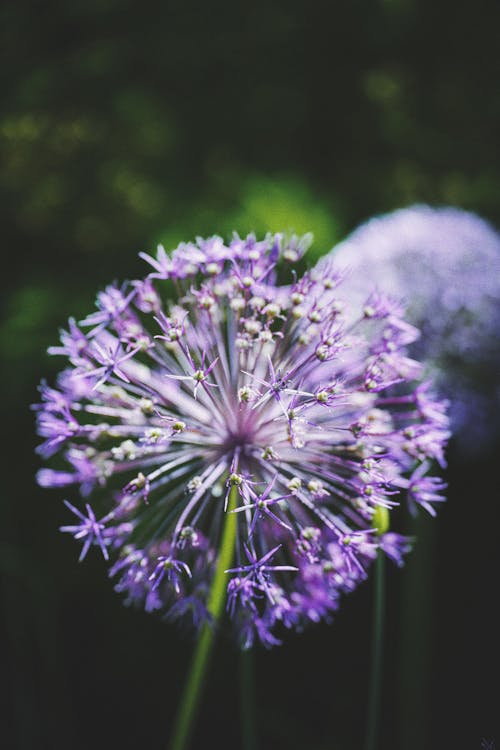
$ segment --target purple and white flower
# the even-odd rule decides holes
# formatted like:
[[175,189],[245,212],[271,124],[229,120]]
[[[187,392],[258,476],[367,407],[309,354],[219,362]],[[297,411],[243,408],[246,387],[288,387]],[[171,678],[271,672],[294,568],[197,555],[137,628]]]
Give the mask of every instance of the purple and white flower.
[[418,330],[403,320],[400,306],[381,293],[353,309],[340,305],[343,277],[332,265],[316,267],[298,279],[293,267],[307,249],[308,239],[270,235],[261,240],[236,236],[227,244],[217,237],[180,245],[170,256],[160,247],[156,257],[142,254],[153,270],[145,280],[107,288],[98,298],[98,311],[61,334],[62,346],[50,350],[68,360],[55,388],[41,385],[42,403],[36,406],[43,458],[59,453],[63,460],[57,468],[40,470],[39,484],[59,488],[79,485],[101,517],[87,504],[85,514],[71,506],[79,525],[63,527],[84,543],[82,558],[94,544],[112,561],[110,574],[129,602],[163,612],[167,619],[188,619],[198,628],[210,617],[207,606],[225,523],[231,513],[238,527],[231,562],[227,567],[227,613],[244,648],[259,640],[267,646],[276,645],[284,631],[332,617],[342,596],[362,582],[379,550],[400,564],[409,541],[377,520],[405,502],[433,511],[444,485],[428,475],[433,459],[444,465],[444,447],[449,435],[444,406],[421,381],[422,368],[405,350],[418,337]]
[[346,277],[341,296],[356,306],[363,304],[373,286],[381,293],[403,301],[407,308],[408,320],[419,328],[422,335],[410,347],[410,355],[426,362],[440,394],[449,399],[451,423],[459,446],[468,453],[477,453],[500,433],[500,419],[494,415],[500,413],[500,235],[492,226],[475,214],[451,207],[441,208],[419,205],[373,218],[357,229],[319,262],[318,268],[326,273],[331,264],[343,267]]

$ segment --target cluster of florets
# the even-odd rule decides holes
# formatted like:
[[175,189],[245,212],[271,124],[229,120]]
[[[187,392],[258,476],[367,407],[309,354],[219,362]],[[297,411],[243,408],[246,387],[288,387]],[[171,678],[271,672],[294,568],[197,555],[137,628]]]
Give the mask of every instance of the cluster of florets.
[[450,399],[450,414],[453,430],[460,445],[468,451],[478,451],[499,432],[500,420],[491,418],[492,407],[500,408],[500,235],[493,227],[475,214],[452,208],[434,208],[422,205],[396,211],[390,214],[372,219],[360,227],[320,262],[319,267],[327,267],[330,262],[350,270],[341,292],[358,306],[374,286],[385,294],[395,295],[405,301],[408,320],[419,328],[423,335],[411,346],[410,354],[430,365],[438,391]]
[[81,558],[93,544],[99,546],[118,590],[131,602],[199,626],[211,617],[207,604],[227,515],[236,514],[237,532],[227,577],[227,612],[244,647],[257,639],[267,645],[277,644],[281,631],[332,617],[341,596],[362,582],[379,549],[400,565],[409,540],[388,529],[390,512],[406,498],[411,508],[422,506],[431,512],[442,499],[443,482],[427,473],[434,460],[444,466],[443,448],[448,436],[445,405],[432,397],[427,384],[421,382],[421,366],[404,353],[418,331],[403,320],[401,307],[385,296],[373,294],[354,315],[341,307],[337,290],[343,279],[334,269],[313,270],[281,287],[276,276],[301,259],[309,240],[275,235],[263,239],[235,237],[227,245],[218,237],[179,246],[170,257],[160,246],[156,257],[142,254],[153,270],[145,280],[109,287],[97,297],[97,311],[61,333],[61,345],[48,351],[67,357],[70,366],[60,374],[56,388],[41,384],[42,402],[37,408],[42,457],[62,453],[65,468],[40,470],[37,480],[45,487],[79,485],[84,498],[95,498],[81,510],[68,504],[77,520],[64,528],[83,543]]

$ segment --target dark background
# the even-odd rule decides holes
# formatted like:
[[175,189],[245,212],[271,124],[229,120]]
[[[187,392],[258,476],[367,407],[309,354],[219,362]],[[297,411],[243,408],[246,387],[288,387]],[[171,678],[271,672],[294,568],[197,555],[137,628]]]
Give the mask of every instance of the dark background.
[[[290,229],[314,232],[316,257],[367,217],[418,201],[470,208],[500,226],[500,108],[500,3],[400,0],[317,2],[128,2],[124,0],[70,0],[66,2],[4,2],[0,16],[2,50],[0,132],[3,259],[0,340],[2,356],[3,496],[0,538],[2,705],[0,746],[10,750],[165,748],[192,646],[188,638],[156,618],[124,608],[97,553],[78,566],[76,544],[56,531],[67,518],[60,493],[39,490],[33,479],[38,466],[31,404],[41,377],[52,378],[61,364],[44,353],[69,315],[84,316],[103,284],[144,273],[136,252],[203,234]],[[449,455],[449,500],[436,522],[423,517],[412,530],[420,539],[406,569],[389,571],[381,749],[389,750],[479,749],[482,736],[500,740],[498,674],[498,444],[468,460],[452,444]],[[346,601],[334,624],[289,637],[280,649],[255,653],[259,748],[361,749],[367,697],[372,588],[369,582]],[[195,747],[240,748],[237,652],[229,641],[219,641],[199,720]]]

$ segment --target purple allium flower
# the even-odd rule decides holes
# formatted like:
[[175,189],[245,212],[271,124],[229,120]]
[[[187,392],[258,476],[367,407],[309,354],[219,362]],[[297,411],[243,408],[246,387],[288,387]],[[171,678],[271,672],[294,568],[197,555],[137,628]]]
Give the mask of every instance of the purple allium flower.
[[[68,502],[65,501],[66,506],[82,521],[77,525],[65,526],[60,527],[60,531],[72,533],[75,539],[84,539],[84,544],[80,556],[80,561],[84,559],[90,546],[94,543],[98,544],[105,559],[108,560],[109,556],[104,537],[105,529],[105,521],[108,519],[97,520],[93,511],[90,505],[86,504],[87,516],[83,515],[80,511]],[[58,486],[57,482],[54,482],[53,486]]]
[[492,415],[500,409],[500,235],[486,222],[474,214],[453,208],[432,208],[428,206],[415,206],[372,219],[355,231],[317,265],[326,271],[331,262],[351,270],[342,289],[344,297],[357,305],[364,304],[374,284],[380,292],[403,300],[407,305],[408,319],[421,330],[422,335],[410,348],[411,355],[430,364],[439,391],[450,400],[450,414],[453,428],[461,446],[468,451],[478,450],[500,430],[500,420]]
[[[363,581],[379,549],[400,565],[410,542],[379,521],[402,503],[406,494],[411,508],[421,505],[432,513],[444,484],[428,474],[433,459],[444,465],[443,451],[448,435],[444,404],[435,400],[421,378],[421,366],[405,353],[419,332],[401,319],[401,307],[382,294],[372,297],[370,305],[341,311],[342,275],[331,266],[315,268],[299,279],[286,269],[301,258],[308,240],[269,235],[263,240],[235,235],[229,245],[217,237],[181,245],[169,256],[161,247],[156,258],[142,254],[153,270],[145,280],[108,288],[98,296],[98,311],[61,334],[62,346],[50,349],[68,360],[55,388],[41,384],[42,403],[36,406],[43,458],[61,453],[63,465],[38,472],[39,484],[58,488],[79,485],[83,496],[93,496],[84,513],[68,504],[80,523],[62,528],[83,541],[82,558],[93,544],[112,562],[110,572],[117,590],[148,611],[161,611],[168,620],[189,620],[196,629],[210,618],[209,599],[225,523],[236,524],[236,539],[227,571],[227,613],[244,648],[259,640],[267,646],[278,644],[281,632],[332,617],[342,596]],[[278,284],[278,266],[294,280],[288,287]]]

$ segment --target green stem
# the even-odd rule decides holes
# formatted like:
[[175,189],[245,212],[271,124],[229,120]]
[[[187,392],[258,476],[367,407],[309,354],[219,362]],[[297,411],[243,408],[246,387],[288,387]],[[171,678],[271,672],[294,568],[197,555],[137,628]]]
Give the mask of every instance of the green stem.
[[241,652],[240,679],[240,705],[242,732],[242,750],[257,750],[257,744],[255,706],[255,683],[254,656],[251,651],[246,650]]
[[219,555],[213,580],[207,603],[207,608],[213,620],[209,625],[206,621],[202,627],[185,687],[180,708],[174,728],[170,745],[170,750],[185,750],[188,746],[210,657],[214,639],[215,629],[223,612],[226,598],[227,576],[225,572],[231,565],[233,559],[237,529],[237,514],[229,512],[236,507],[237,494],[237,488],[233,487],[230,493],[223,528]]
[[367,726],[365,738],[364,750],[376,750],[378,741],[380,710],[383,657],[383,641],[385,600],[384,553],[379,549],[377,555],[375,575],[375,593],[372,644],[372,656],[367,719]]
[[429,516],[420,513],[412,522],[409,534],[419,540],[415,550],[408,560],[401,578],[401,609],[400,642],[397,663],[398,669],[397,714],[399,718],[400,746],[408,750],[418,750],[432,745],[432,739],[430,735],[430,702],[432,665],[433,631],[432,602],[433,596],[436,531],[434,520]]

